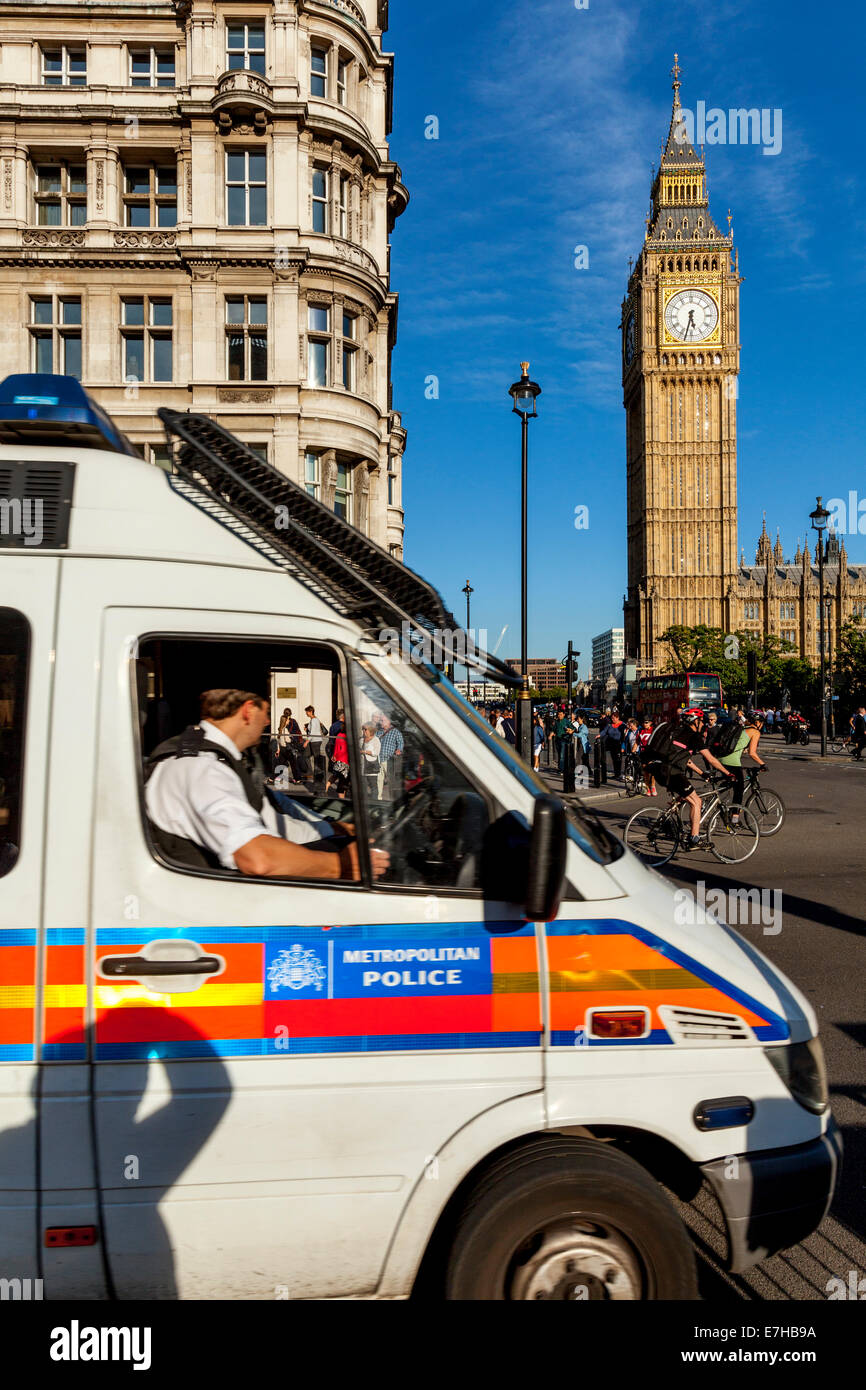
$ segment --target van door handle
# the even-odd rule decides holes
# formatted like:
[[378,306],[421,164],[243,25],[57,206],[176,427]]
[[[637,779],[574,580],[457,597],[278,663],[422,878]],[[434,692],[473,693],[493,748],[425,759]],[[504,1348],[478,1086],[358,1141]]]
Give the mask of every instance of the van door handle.
[[102,957],[99,962],[99,972],[106,977],[125,977],[195,975],[204,975],[215,974],[220,971],[222,963],[218,957],[204,956],[190,960],[153,960],[145,961],[140,954],[117,957]]

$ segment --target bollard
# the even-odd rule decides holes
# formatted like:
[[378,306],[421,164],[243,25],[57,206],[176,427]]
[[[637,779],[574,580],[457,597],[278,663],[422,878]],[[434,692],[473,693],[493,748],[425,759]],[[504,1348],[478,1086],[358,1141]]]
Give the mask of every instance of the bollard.
[[573,737],[564,739],[563,758],[563,793],[575,793],[575,741]]
[[600,739],[596,737],[593,744],[593,787],[599,788],[601,781]]

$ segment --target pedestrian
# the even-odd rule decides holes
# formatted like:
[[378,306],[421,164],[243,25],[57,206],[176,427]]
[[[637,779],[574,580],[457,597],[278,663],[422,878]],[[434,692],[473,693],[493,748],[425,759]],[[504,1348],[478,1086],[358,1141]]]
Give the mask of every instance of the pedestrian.
[[535,771],[540,771],[540,759],[545,740],[545,732],[543,720],[539,712],[536,712],[533,719],[533,767]]
[[379,757],[381,745],[373,723],[366,723],[362,726],[361,745],[362,769],[368,801],[378,800]]
[[304,781],[306,772],[306,761],[302,746],[302,732],[299,722],[293,717],[291,708],[285,708],[278,727],[278,762],[290,770],[292,782],[299,784]]
[[348,744],[344,725],[341,726],[339,731],[334,737],[326,794],[333,785],[339,799],[345,799],[350,779]]
[[400,783],[400,764],[398,760],[403,756],[405,746],[402,732],[395,726],[387,715],[382,715],[381,721],[378,788],[380,801],[393,801],[396,797]]
[[866,707],[860,706],[852,717],[850,722],[854,746],[853,759],[861,761],[863,749],[866,744]]
[[[638,736],[639,750],[642,756],[645,751],[653,732],[652,720],[650,716],[645,716],[642,721]],[[658,794],[654,778],[644,763],[644,772],[645,794],[651,797],[657,797]]]
[[613,776],[617,778],[621,777],[622,763],[622,748],[624,729],[623,722],[616,712],[612,712],[603,736],[611,758]]
[[575,729],[570,717],[563,708],[556,726],[556,739],[558,751],[558,767],[560,772],[564,771],[566,748],[573,742]]
[[579,757],[580,765],[588,768],[590,764],[589,759],[589,732],[583,713],[578,713],[574,721],[576,763]]
[[513,712],[509,707],[504,712],[503,721],[504,735],[508,743],[512,746],[516,746],[516,735]]
[[311,704],[304,708],[308,719],[305,728],[306,739],[303,746],[308,756],[310,764],[305,780],[311,785],[317,780],[324,780],[324,771],[321,765],[322,752],[326,733],[324,725],[315,713],[315,709]]

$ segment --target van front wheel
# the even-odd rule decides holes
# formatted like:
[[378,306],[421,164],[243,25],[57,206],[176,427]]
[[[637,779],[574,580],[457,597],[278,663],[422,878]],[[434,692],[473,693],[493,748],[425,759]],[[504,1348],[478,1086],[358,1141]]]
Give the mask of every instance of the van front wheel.
[[446,1269],[446,1296],[449,1300],[536,1301],[692,1300],[698,1298],[694,1255],[690,1239],[673,1206],[652,1178],[639,1164],[604,1142],[554,1137],[505,1157],[482,1179],[470,1198],[459,1221]]

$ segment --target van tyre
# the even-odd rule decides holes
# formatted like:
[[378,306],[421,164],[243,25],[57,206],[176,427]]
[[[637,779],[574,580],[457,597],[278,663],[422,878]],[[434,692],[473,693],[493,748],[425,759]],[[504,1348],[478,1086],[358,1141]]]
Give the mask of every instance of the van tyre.
[[493,1166],[474,1190],[460,1216],[446,1266],[445,1295],[448,1300],[543,1301],[693,1300],[698,1298],[694,1252],[687,1231],[669,1200],[645,1169],[609,1144],[590,1140],[552,1137],[510,1154]]

